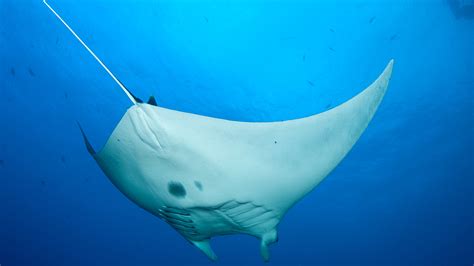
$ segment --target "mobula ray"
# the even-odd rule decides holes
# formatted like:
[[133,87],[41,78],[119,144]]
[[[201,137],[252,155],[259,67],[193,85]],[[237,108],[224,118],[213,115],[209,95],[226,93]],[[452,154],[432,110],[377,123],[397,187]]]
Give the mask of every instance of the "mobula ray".
[[176,111],[157,106],[153,97],[145,104],[126,88],[58,14],[44,1],[48,7],[94,57],[129,97],[133,104],[127,111],[102,149],[96,153],[81,129],[88,150],[114,185],[131,200],[141,207],[165,221],[212,260],[217,258],[210,246],[209,240],[214,236],[230,234],[249,234],[260,239],[260,252],[265,261],[269,259],[268,246],[277,241],[277,226],[285,214],[292,206],[320,183],[339,163],[353,146],[370,122],[385,94],[392,73],[393,59],[373,84],[351,99],[328,111],[304,118],[286,121],[256,123],[232,121]]

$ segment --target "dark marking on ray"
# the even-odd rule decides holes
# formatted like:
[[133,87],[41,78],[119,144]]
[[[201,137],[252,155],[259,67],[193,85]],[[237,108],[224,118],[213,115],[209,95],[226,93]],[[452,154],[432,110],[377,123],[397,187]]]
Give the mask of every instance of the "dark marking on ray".
[[194,184],[201,192],[203,189],[201,182],[197,181],[194,181]]
[[14,67],[11,67],[10,72],[11,75],[14,76],[16,75],[16,72]]
[[369,24],[371,24],[375,21],[376,17],[377,16],[372,16],[369,20]]
[[274,144],[277,144],[277,141],[275,139]]
[[122,140],[118,139],[117,138],[117,142],[120,142]]
[[168,192],[172,195],[178,198],[184,198],[186,195],[186,191],[183,185],[179,182],[169,182],[168,187]]
[[34,71],[33,71],[31,67],[29,67],[28,70],[28,72],[31,77],[35,77],[36,75]]
[[307,80],[307,83],[312,87],[314,87],[314,83],[311,81]]

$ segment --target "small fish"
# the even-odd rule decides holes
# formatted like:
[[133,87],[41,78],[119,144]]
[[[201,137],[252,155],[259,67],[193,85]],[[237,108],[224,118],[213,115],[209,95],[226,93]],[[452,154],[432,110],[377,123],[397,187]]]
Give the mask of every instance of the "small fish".
[[63,155],[61,155],[60,159],[62,163],[66,163],[66,157]]
[[208,19],[205,15],[204,18],[207,24],[209,21]]
[[16,72],[14,67],[11,67],[10,72],[11,75],[14,76],[16,75]]
[[308,80],[307,79],[307,83],[312,87],[314,87],[314,83],[312,81]]
[[333,28],[329,28],[329,30],[333,33],[335,33],[335,30]]
[[336,52],[336,50],[331,46],[329,46],[328,49],[334,52]]
[[33,70],[29,67],[28,70],[29,75],[33,77],[37,76],[36,75]]
[[394,34],[390,37],[390,41],[398,40],[399,37],[398,34]]
[[302,61],[305,61],[306,57],[305,53],[302,57]]
[[375,21],[376,17],[377,16],[372,16],[369,21],[369,24],[371,24]]
[[66,92],[64,92],[64,98],[67,99],[68,99],[68,93]]

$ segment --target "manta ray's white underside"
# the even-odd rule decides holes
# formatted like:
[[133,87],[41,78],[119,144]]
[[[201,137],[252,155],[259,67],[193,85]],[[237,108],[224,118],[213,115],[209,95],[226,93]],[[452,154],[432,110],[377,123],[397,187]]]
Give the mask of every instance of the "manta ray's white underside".
[[386,91],[392,71],[393,61],[391,61],[376,81],[361,93],[348,101],[326,112],[300,119],[278,122],[254,123],[231,121],[175,111],[143,103],[132,106],[125,114],[101,151],[94,153],[88,143],[89,149],[100,166],[116,187],[136,204],[167,222],[183,236],[201,250],[211,259],[217,259],[209,244],[210,238],[219,235],[242,233],[252,235],[261,239],[260,251],[264,259],[269,260],[268,245],[277,241],[276,227],[288,209],[309,192],[329,174],[350,150],[365,129],[375,113]]

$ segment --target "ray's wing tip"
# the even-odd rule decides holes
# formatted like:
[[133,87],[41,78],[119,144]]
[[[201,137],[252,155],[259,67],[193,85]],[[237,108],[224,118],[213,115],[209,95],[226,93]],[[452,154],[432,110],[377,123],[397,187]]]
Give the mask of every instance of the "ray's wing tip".
[[392,58],[388,63],[383,71],[380,75],[373,83],[369,88],[373,86],[375,86],[375,90],[381,91],[383,95],[384,94],[385,94],[392,76],[393,66],[395,62]]
[[391,59],[387,65],[383,73],[383,76],[387,77],[387,79],[390,79],[393,69],[393,64],[394,66],[395,60],[393,59]]

